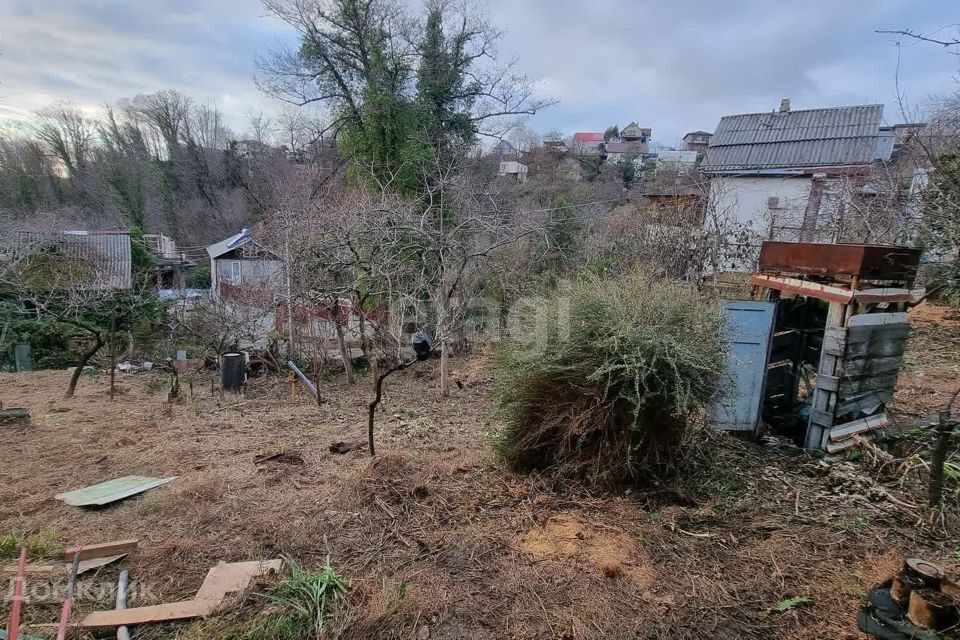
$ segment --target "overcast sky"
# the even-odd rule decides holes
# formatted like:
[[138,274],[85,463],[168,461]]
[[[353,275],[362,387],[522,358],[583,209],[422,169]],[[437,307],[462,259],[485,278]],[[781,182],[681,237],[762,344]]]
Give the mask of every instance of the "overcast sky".
[[[794,109],[869,103],[884,103],[887,123],[903,121],[896,103],[897,36],[875,34],[876,29],[908,28],[921,33],[957,37],[960,7],[956,0],[808,0],[801,2],[656,0],[483,0],[489,7],[493,22],[506,31],[499,50],[504,57],[516,57],[522,70],[540,81],[543,93],[559,98],[560,104],[534,116],[528,126],[538,131],[602,130],[612,124],[626,125],[632,120],[652,128],[655,142],[675,146],[685,131],[714,129],[721,115],[774,109],[782,97],[790,97]],[[68,100],[90,109],[123,97],[172,87],[199,99],[217,102],[236,131],[243,132],[246,112],[277,106],[254,88],[256,54],[295,40],[287,26],[266,17],[257,0],[0,0],[0,119],[8,124],[53,101]],[[958,59],[935,46],[906,41],[900,50],[900,86],[912,105],[923,106],[931,96],[957,90]]]

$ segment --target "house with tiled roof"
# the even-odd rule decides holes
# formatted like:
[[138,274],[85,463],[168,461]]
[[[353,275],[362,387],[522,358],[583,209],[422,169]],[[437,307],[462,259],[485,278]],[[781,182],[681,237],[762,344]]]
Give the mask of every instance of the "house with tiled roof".
[[587,132],[576,132],[573,137],[569,148],[571,152],[577,155],[599,155],[603,154],[604,137],[603,133]]

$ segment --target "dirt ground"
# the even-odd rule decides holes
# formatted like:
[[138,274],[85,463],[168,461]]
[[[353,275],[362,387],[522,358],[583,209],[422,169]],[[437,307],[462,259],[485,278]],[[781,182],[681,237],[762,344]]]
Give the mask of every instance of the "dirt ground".
[[[486,358],[477,355],[455,361],[455,376],[462,384],[449,399],[439,399],[433,361],[390,378],[377,430],[378,456],[372,461],[363,448],[342,455],[329,452],[330,443],[365,441],[369,378],[349,387],[338,377],[322,385],[328,402],[320,407],[303,395],[291,400],[288,381],[280,376],[252,379],[245,396],[210,394],[210,380],[199,375],[180,402],[168,403],[161,374],[119,377],[122,393],[110,401],[107,376],[83,377],[75,399],[62,398],[67,373],[60,371],[0,375],[0,399],[5,407],[28,406],[34,415],[31,427],[4,427],[0,479],[0,537],[13,533],[51,536],[60,546],[139,537],[140,549],[120,563],[83,578],[74,620],[89,611],[113,606],[109,589],[123,567],[147,590],[130,605],[189,599],[214,563],[289,556],[312,568],[328,557],[352,587],[329,621],[330,638],[564,638],[857,638],[856,609],[867,589],[895,571],[905,556],[916,555],[957,569],[957,498],[953,483],[946,516],[938,520],[922,510],[924,470],[864,454],[858,460],[834,464],[714,433],[705,433],[688,473],[671,486],[606,493],[507,470],[494,457],[490,444],[497,431]],[[958,378],[959,329],[943,322],[914,317],[917,324],[897,405],[902,412],[919,415],[930,411]],[[255,588],[206,621],[137,627],[135,638],[225,638],[266,609]],[[174,482],[99,510],[76,509],[52,498],[56,494],[129,474],[178,477]],[[37,597],[25,604],[25,618],[34,624],[55,622],[60,599]],[[797,595],[812,599],[807,605],[776,614],[772,607]],[[926,350],[937,339],[950,339],[953,351],[934,356]],[[278,453],[285,456],[256,465],[255,457]],[[6,619],[8,589],[0,613]]]

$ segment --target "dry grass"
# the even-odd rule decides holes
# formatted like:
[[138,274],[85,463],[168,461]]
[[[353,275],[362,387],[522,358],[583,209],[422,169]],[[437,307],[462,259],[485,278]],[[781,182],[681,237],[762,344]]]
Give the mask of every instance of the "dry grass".
[[941,411],[960,385],[960,309],[924,303],[910,311],[910,338],[899,380],[899,384],[892,408],[902,415],[925,416]]
[[[151,395],[145,377],[123,378],[130,391],[112,403],[104,396],[105,378],[84,379],[74,400],[61,399],[66,373],[0,374],[0,402],[33,408],[34,427],[4,430],[4,461],[0,471],[0,534],[52,532],[62,545],[139,537],[142,547],[122,564],[162,602],[191,597],[213,563],[290,555],[310,570],[320,567],[329,553],[338,572],[352,581],[350,590],[328,620],[327,635],[336,638],[411,638],[429,631],[429,638],[855,638],[855,610],[866,588],[891,570],[904,555],[921,555],[953,567],[954,541],[941,531],[919,526],[908,510],[837,490],[815,460],[783,457],[718,433],[706,436],[697,466],[674,484],[646,492],[606,493],[542,476],[510,473],[489,452],[498,425],[493,424],[482,357],[456,363],[456,371],[471,372],[471,382],[445,401],[437,397],[430,363],[391,378],[377,436],[382,454],[372,463],[362,450],[336,456],[327,450],[330,442],[363,440],[367,382],[349,388],[336,379],[323,390],[331,402],[319,408],[303,397],[291,402],[285,379],[255,379],[246,398],[199,395],[170,406],[161,391]],[[235,599],[230,610],[202,622],[140,627],[137,638],[237,638],[265,615],[264,600],[252,595]],[[102,510],[78,510],[52,499],[54,494],[127,474],[180,476],[175,482]],[[27,603],[24,614],[33,622],[54,622],[60,607],[56,601]],[[768,612],[780,599],[813,596],[813,605],[782,614]],[[293,452],[304,464],[278,461],[255,465],[255,455]],[[76,615],[113,604],[106,598],[80,598]],[[114,583],[119,566],[82,579],[83,584]],[[912,500],[919,487],[892,490],[902,500]]]

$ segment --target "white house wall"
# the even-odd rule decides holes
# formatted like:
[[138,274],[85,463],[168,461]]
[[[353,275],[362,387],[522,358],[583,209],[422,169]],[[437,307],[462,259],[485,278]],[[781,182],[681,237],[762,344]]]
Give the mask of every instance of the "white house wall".
[[[748,226],[765,239],[794,241],[799,240],[799,234],[810,193],[811,176],[786,177],[782,176],[724,176],[712,178],[710,186],[710,210],[714,215],[739,225]],[[775,209],[770,207],[772,197],[778,198]]]

